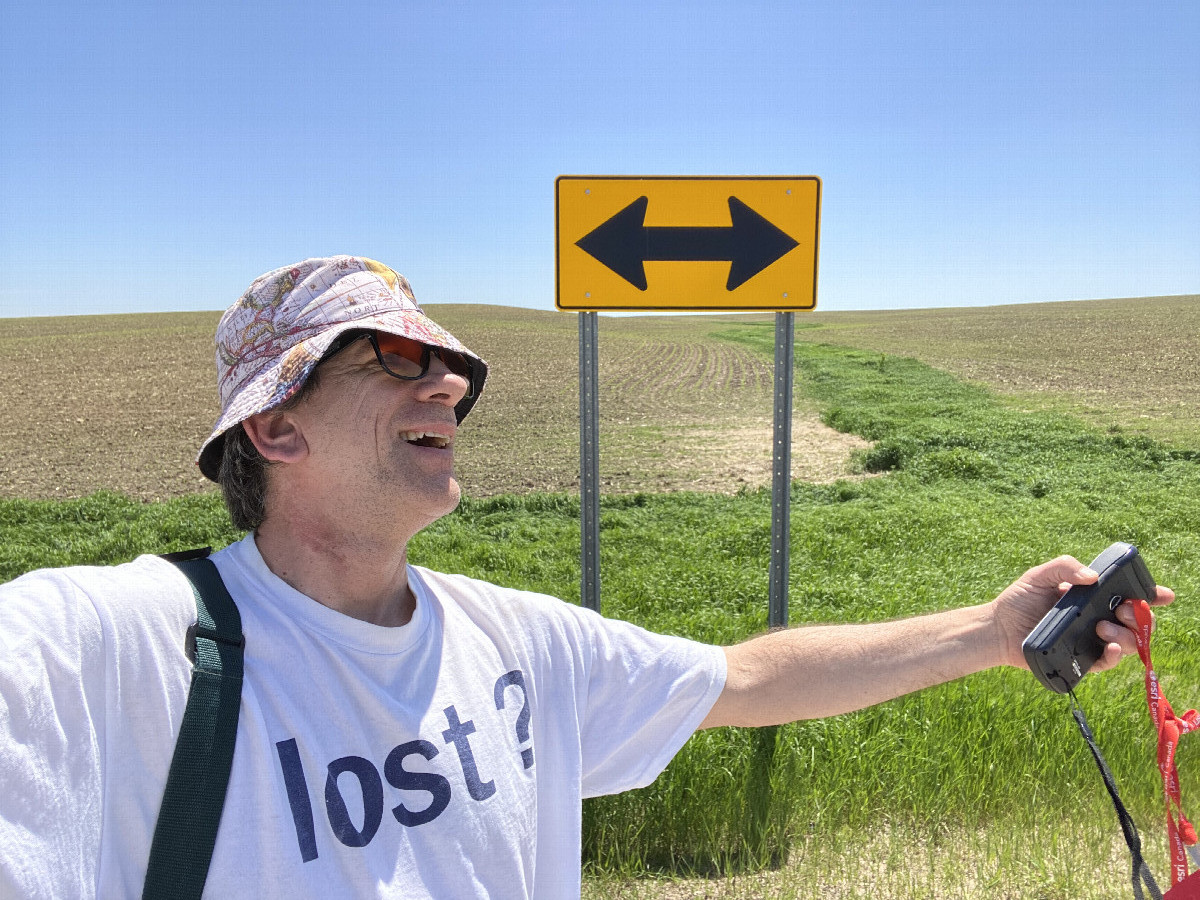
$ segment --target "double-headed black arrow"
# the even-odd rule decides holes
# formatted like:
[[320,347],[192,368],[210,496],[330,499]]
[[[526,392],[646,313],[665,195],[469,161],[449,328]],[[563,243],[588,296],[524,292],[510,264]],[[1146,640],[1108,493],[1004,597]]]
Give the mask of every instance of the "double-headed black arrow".
[[643,292],[648,286],[644,266],[645,261],[731,261],[726,290],[733,291],[798,245],[797,241],[734,196],[728,198],[731,226],[691,226],[646,227],[644,223],[649,199],[643,195],[576,242],[579,247]]

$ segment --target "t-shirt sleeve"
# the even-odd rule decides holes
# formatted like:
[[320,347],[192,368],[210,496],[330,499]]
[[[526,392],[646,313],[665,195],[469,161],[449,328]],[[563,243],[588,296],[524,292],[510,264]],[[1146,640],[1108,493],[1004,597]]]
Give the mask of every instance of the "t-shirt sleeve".
[[58,573],[36,572],[0,586],[0,848],[0,897],[87,896],[95,891],[100,844],[105,681],[102,627],[92,603],[69,580]]
[[606,619],[582,609],[577,610],[592,641],[584,705],[581,711],[582,785],[584,797],[615,793],[650,784],[697,729],[723,689],[726,676],[725,657],[721,648],[673,636],[660,635],[622,621]]

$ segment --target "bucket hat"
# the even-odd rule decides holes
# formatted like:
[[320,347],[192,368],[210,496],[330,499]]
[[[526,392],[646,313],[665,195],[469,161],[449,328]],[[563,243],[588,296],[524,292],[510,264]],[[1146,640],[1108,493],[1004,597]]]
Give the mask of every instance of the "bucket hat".
[[216,330],[216,363],[221,412],[210,436],[202,445],[196,461],[203,475],[216,482],[227,430],[251,416],[279,406],[295,394],[337,337],[348,330],[367,329],[403,336],[426,344],[463,353],[471,362],[472,391],[455,406],[456,419],[460,423],[477,401],[487,375],[486,363],[423,313],[407,280],[388,266],[368,258],[347,256],[310,259],[266,273],[255,280],[239,300],[224,313]]

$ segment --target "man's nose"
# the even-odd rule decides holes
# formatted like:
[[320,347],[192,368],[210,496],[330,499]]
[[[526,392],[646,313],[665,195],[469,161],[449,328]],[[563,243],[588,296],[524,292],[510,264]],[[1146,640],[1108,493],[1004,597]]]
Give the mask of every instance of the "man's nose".
[[470,387],[469,380],[465,376],[452,372],[438,354],[431,354],[427,374],[417,382],[419,394],[423,399],[444,402],[453,407],[465,397]]

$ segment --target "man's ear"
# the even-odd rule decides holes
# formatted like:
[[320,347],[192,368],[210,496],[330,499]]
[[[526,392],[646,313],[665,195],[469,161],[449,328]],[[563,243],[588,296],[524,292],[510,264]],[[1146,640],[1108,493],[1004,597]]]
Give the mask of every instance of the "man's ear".
[[308,450],[306,441],[295,419],[285,411],[273,410],[249,416],[242,424],[247,435],[261,455],[269,462],[295,463],[304,458]]

